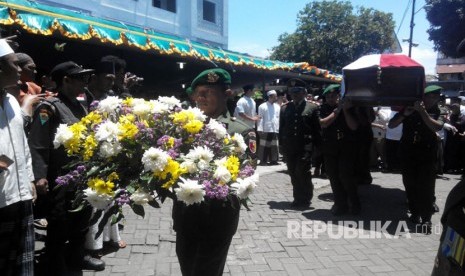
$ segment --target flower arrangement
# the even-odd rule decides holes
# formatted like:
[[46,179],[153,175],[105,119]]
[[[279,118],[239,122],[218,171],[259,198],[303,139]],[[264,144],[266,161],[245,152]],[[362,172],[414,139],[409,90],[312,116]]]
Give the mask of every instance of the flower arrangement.
[[91,105],[91,112],[77,123],[70,126],[63,124],[59,126],[53,143],[56,148],[63,146],[66,152],[74,160],[68,165],[69,173],[56,179],[57,185],[77,185],[77,193],[73,205],[77,210],[88,204],[100,210],[107,210],[108,215],[118,214],[116,221],[122,218],[121,206],[128,205],[138,214],[144,216],[144,205],[159,206],[158,199],[162,202],[168,197],[176,198],[187,205],[198,204],[207,200],[227,200],[228,197],[237,196],[247,208],[246,200],[257,184],[258,177],[246,152],[247,147],[241,134],[229,135],[224,125],[213,119],[209,119],[197,108],[182,109],[179,100],[173,97],[160,97],[156,100],[148,100],[134,98],[120,99],[116,97],[109,97]]

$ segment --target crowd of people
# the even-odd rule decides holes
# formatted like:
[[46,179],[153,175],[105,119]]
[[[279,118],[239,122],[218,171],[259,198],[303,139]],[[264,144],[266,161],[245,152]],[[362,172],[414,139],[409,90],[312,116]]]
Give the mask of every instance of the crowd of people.
[[[401,173],[406,193],[411,221],[431,229],[431,217],[438,208],[435,204],[434,190],[436,177],[444,172],[462,173],[465,160],[465,108],[458,99],[441,99],[441,86],[429,86],[425,89],[423,99],[410,106],[400,108],[359,106],[346,99],[341,99],[341,87],[337,84],[326,85],[316,98],[307,92],[308,84],[299,79],[289,79],[285,91],[268,90],[265,94],[265,101],[258,104],[252,99],[256,93],[254,85],[243,86],[243,97],[231,105],[231,76],[224,69],[210,69],[199,74],[186,91],[190,99],[183,104],[197,106],[209,117],[224,123],[230,133],[241,133],[246,137],[250,155],[262,166],[279,165],[280,155],[287,166],[293,189],[292,208],[306,209],[310,206],[313,196],[312,177],[328,177],[334,196],[333,215],[360,214],[363,208],[358,195],[358,186],[372,184],[371,170]],[[34,270],[34,226],[47,229],[43,275],[67,275],[68,271],[77,269],[104,270],[105,264],[100,257],[106,244],[118,249],[127,246],[120,236],[118,224],[108,223],[101,236],[96,237],[98,223],[89,223],[96,210],[88,206],[77,212],[70,212],[75,191],[73,186],[57,186],[56,178],[66,172],[66,164],[70,162],[63,148],[54,148],[54,135],[60,124],[73,124],[86,115],[93,101],[103,99],[111,95],[130,96],[130,87],[141,78],[126,73],[126,62],[115,56],[105,56],[95,62],[93,69],[86,69],[71,60],[55,66],[47,76],[42,77],[40,85],[36,83],[36,66],[32,58],[25,53],[15,53],[4,38],[0,43],[0,126],[0,134],[4,142],[0,144],[0,183],[3,187],[0,197],[0,270],[8,275],[32,275]],[[194,207],[175,202],[173,209],[174,229],[176,233],[176,252],[184,275],[222,275],[231,239],[237,230],[240,206],[238,201],[231,200],[229,207],[211,205]],[[198,217],[213,223],[198,226]],[[216,229],[217,236],[207,235],[206,229]]]

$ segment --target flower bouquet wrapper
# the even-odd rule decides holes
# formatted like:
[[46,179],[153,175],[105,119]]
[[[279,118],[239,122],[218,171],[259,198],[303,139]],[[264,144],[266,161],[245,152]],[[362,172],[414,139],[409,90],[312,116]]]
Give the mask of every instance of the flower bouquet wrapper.
[[99,217],[104,213],[104,217],[101,221],[102,227],[110,218],[114,224],[123,218],[122,207],[127,204],[138,215],[145,216],[144,207],[148,205],[157,208],[169,197],[187,207],[201,204],[205,202],[227,202],[236,197],[247,209],[248,198],[258,183],[259,177],[255,170],[254,161],[248,153],[248,147],[241,134],[229,135],[224,125],[218,121],[208,118],[197,108],[182,109],[180,101],[173,97],[160,97],[156,100],[148,100],[132,98],[109,97],[101,101],[91,103],[91,112],[77,123],[70,125],[63,124],[58,127],[53,144],[55,148],[64,150],[73,161],[64,167],[67,174],[59,176],[55,181],[58,186],[75,185],[76,194],[72,203],[74,211],[79,211],[85,206],[89,205],[98,210],[95,214]]

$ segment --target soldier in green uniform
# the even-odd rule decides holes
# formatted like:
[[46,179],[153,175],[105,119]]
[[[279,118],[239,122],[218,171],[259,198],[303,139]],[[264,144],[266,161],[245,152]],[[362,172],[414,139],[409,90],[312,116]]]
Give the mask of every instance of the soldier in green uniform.
[[[229,247],[233,236],[237,230],[240,210],[240,200],[233,196],[224,201],[216,200],[207,200],[199,204],[187,206],[179,201],[175,202],[173,208],[173,227],[176,232],[176,251],[181,268],[182,274],[191,276],[222,275],[224,268]],[[214,118],[225,125],[229,134],[241,133],[249,147],[247,153],[255,159],[256,143],[255,131],[229,114],[226,102],[231,91],[229,87],[231,83],[230,73],[222,69],[217,68],[204,71],[195,78],[191,85],[193,92],[192,96],[198,108],[202,110],[209,118]]]
[[406,107],[392,118],[389,123],[388,127],[393,128],[403,122],[403,133],[400,141],[401,163],[402,176],[411,215],[412,222],[425,225],[425,230],[431,232],[431,219],[433,212],[434,190],[436,178],[436,171],[435,167],[437,156],[438,139],[436,132],[444,126],[445,112],[441,111],[438,105],[440,98],[441,87],[434,85],[426,87],[422,102],[418,101],[412,106]]
[[311,175],[311,158],[314,145],[319,144],[321,140],[319,118],[319,106],[314,103],[305,101],[307,93],[304,81],[296,79],[290,79],[288,90],[293,101],[286,104],[281,107],[279,134],[282,143],[287,166],[293,188],[293,198],[292,207],[303,208],[308,208],[311,203],[313,195],[313,185]]
[[334,84],[329,86],[323,91],[326,101],[321,107],[320,114],[320,122],[322,129],[322,138],[323,136],[322,148],[327,174],[329,178],[334,197],[334,204],[331,210],[333,215],[337,216],[345,214],[349,212],[355,215],[359,214],[361,210],[361,206],[357,189],[357,172],[356,161],[358,157],[358,139],[357,130],[359,126],[352,103],[348,101],[344,102],[340,102],[340,85]]

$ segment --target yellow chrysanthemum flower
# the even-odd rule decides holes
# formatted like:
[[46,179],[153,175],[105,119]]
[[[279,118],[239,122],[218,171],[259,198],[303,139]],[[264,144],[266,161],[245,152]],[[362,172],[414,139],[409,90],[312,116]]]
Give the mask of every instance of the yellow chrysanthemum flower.
[[80,152],[80,141],[79,136],[73,135],[73,138],[72,138],[64,144],[65,149],[66,149],[68,155],[72,155],[77,154]]
[[81,119],[81,121],[83,124],[91,126],[91,127],[98,124],[102,122],[102,118],[100,114],[93,111]]
[[98,144],[96,140],[94,135],[90,135],[85,139],[83,147],[84,147],[83,156],[84,161],[87,161],[93,156],[95,148],[96,148]]
[[126,123],[121,123],[119,126],[120,131],[121,129],[121,133],[119,137],[119,140],[130,139],[128,140],[133,140],[139,130],[138,130],[137,126],[130,122],[124,122]]
[[187,172],[187,170],[183,168],[181,168],[180,164],[176,161],[170,158],[169,158],[166,166],[164,170],[160,172],[154,173],[155,174],[153,175],[161,180],[165,180],[169,177],[168,181],[162,185],[162,189],[163,188],[167,189],[173,186],[178,180],[181,175]]
[[169,116],[173,119],[173,123],[183,125],[188,123],[189,121],[194,120],[195,116],[193,112],[185,110],[184,110]]
[[227,145],[230,143],[230,139],[228,138],[224,138],[223,142],[226,146]]
[[108,179],[107,177],[108,181],[120,180],[118,179],[120,179],[118,174],[116,172],[112,172],[108,177]]
[[122,124],[127,123],[134,123],[136,119],[135,115],[131,114],[126,114],[128,115],[123,115],[119,118],[119,122]]
[[187,132],[191,134],[195,134],[199,133],[202,128],[203,128],[203,124],[201,121],[197,120],[193,120],[191,121],[190,121],[182,127],[187,131]]
[[129,106],[133,106],[133,98],[131,97],[129,97],[125,99],[122,101],[123,106],[124,105]]
[[114,183],[111,181],[106,181],[106,183],[103,179],[97,178],[93,178],[88,181],[88,186],[100,194],[105,194],[112,195],[113,193]]
[[232,180],[235,181],[238,175],[239,171],[240,162],[238,157],[232,155],[227,158],[225,165],[228,171],[230,172]]

